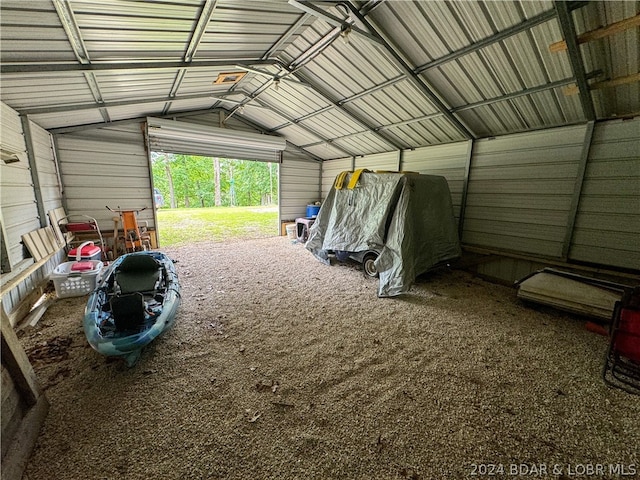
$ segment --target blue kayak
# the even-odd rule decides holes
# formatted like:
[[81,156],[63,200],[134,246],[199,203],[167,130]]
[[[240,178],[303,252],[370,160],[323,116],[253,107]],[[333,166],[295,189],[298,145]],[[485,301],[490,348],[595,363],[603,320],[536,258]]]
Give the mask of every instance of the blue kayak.
[[90,345],[101,354],[112,357],[123,357],[131,368],[140,357],[141,349],[150,343],[173,325],[180,300],[180,288],[177,275],[173,261],[162,252],[144,251],[124,255],[115,260],[106,270],[96,289],[89,298],[85,309],[84,322],[84,331]]

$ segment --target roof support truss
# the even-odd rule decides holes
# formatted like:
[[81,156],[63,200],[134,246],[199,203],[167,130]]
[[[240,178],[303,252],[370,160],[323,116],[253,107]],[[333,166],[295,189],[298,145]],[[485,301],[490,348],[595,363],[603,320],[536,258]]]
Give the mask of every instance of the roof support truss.
[[[72,49],[80,64],[87,65],[91,64],[90,56],[85,44],[79,27],[77,23],[71,6],[68,2],[61,0],[53,0],[53,4],[58,15],[60,21],[67,36]],[[93,72],[84,72],[85,79],[103,118],[106,122],[110,121],[109,114],[104,106],[104,100],[96,77]]]
[[554,1],[555,9],[556,9],[561,30],[566,43],[570,62],[580,93],[580,99],[583,112],[587,120],[591,121],[595,120],[595,112],[589,86],[587,82],[584,65],[579,47],[574,23],[572,17],[571,10],[565,1]]
[[177,61],[141,62],[124,63],[106,62],[86,64],[58,63],[50,63],[38,64],[34,63],[22,64],[13,64],[7,63],[0,64],[0,73],[6,74],[17,73],[45,73],[49,72],[53,73],[64,72],[110,72],[161,69],[223,68],[238,65],[252,66],[253,65],[273,65],[274,60],[238,58],[240,59],[191,61],[193,62]]
[[433,68],[437,67],[481,49],[500,41],[530,29],[537,25],[544,23],[556,17],[556,10],[548,10],[504,30],[445,55],[430,62],[417,67],[413,72],[419,74]]
[[[333,140],[327,139],[317,132],[309,128],[302,125],[298,125],[298,127],[311,134],[316,137],[320,138],[320,142],[311,145],[329,144],[346,155],[349,156],[353,156],[353,152],[349,152],[333,144]],[[278,109],[259,100],[256,100],[259,104],[271,110],[275,113],[284,118],[290,120],[287,114],[283,112]],[[304,146],[300,146],[300,148],[304,148]]]
[[474,134],[457,118],[443,102],[437,94],[425,83],[423,79],[413,72],[413,70],[405,61],[398,48],[392,45],[389,39],[384,38],[385,34],[367,20],[359,11],[353,0],[350,0],[349,6],[354,16],[372,32],[379,40],[380,45],[388,52],[398,67],[410,82],[430,100],[437,110],[441,112],[447,119],[465,138],[469,139],[474,138]]
[[164,97],[151,97],[128,100],[105,102],[101,105],[97,105],[93,103],[56,105],[45,107],[25,108],[20,110],[22,113],[31,115],[56,113],[94,109],[98,107],[106,108],[126,106],[153,103],[167,102],[205,98],[211,98],[213,102],[214,100],[230,103],[240,103],[235,101],[222,98],[227,95],[238,95],[238,91],[216,95],[214,98],[210,93],[200,94],[193,94],[176,97],[162,96]]
[[[193,59],[212,16],[217,4],[217,0],[206,0],[199,17],[196,25],[192,33],[190,41],[182,60],[190,63]],[[179,69],[172,86],[170,90],[169,97],[175,97],[187,72],[187,68]],[[163,114],[168,114],[173,102],[167,102],[163,110]]]

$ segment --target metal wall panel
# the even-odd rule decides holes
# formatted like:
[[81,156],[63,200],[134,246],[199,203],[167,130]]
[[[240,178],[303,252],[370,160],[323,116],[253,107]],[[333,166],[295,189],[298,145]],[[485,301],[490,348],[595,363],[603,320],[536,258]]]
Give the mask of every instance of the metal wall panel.
[[0,102],[1,135],[0,140],[1,141],[3,150],[6,150],[16,152],[26,152],[25,141],[21,121],[18,113],[3,102]]
[[364,169],[372,170],[399,171],[399,155],[397,151],[394,152],[389,152],[385,153],[361,156],[355,158],[355,163],[354,168],[359,169],[366,168]]
[[444,176],[447,180],[451,194],[455,217],[459,220],[464,185],[465,171],[469,153],[470,142],[466,141],[452,144],[420,148],[412,151],[403,152],[401,170],[412,171],[418,172],[422,174],[439,175]]
[[542,262],[538,262],[521,259],[495,256],[490,260],[486,259],[475,267],[475,271],[478,275],[492,279],[508,285],[513,285],[513,283],[525,277],[531,273],[542,269],[548,265]]
[[0,103],[2,128],[2,135],[0,139],[0,144],[3,154],[15,154],[20,161],[7,164],[0,160],[0,222],[2,230],[2,241],[5,242],[9,264],[8,270],[12,269],[25,258],[21,236],[40,227],[34,190],[26,149],[21,120],[18,113],[3,103]]
[[152,194],[149,163],[140,124],[135,123],[57,135],[58,155],[67,205],[68,214],[85,214],[96,218],[102,230],[113,230],[113,214],[104,207],[131,209],[147,208],[139,214],[139,221],[147,221],[150,228],[154,226],[153,198]]
[[353,163],[354,161],[352,157],[348,157],[340,159],[325,161],[322,164],[322,199],[325,200],[338,174],[343,171],[349,171],[353,170]]
[[583,147],[586,129],[585,125],[511,135],[476,141],[471,166],[464,222],[463,243],[490,248],[553,257],[561,256],[580,157]]
[[280,185],[279,212],[280,222],[306,216],[306,206],[320,200],[321,192],[320,178],[321,172],[321,163],[309,159],[305,154],[287,148],[283,153],[283,158],[280,166],[279,179]]
[[56,128],[79,125],[94,124],[105,122],[99,110],[83,110],[69,113],[47,113],[43,114],[29,115],[29,118],[45,129]]
[[30,129],[34,147],[34,154],[36,162],[41,193],[45,212],[62,206],[62,192],[53,149],[52,138],[50,134],[43,128],[31,121],[30,124]]
[[588,162],[585,174],[571,248],[569,253],[570,259],[600,264],[640,270],[640,118],[625,121],[614,121],[596,124]]

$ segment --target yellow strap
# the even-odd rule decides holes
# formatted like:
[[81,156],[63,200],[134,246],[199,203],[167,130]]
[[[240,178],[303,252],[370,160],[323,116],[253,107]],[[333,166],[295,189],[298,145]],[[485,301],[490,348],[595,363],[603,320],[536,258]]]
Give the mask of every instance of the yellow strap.
[[368,172],[368,170],[366,169],[357,169],[353,174],[350,179],[349,183],[347,187],[349,189],[354,189],[360,177],[363,172]]
[[340,190],[342,189],[344,185],[344,181],[346,177],[350,172],[348,171],[342,171],[344,172],[340,172],[336,178],[335,183],[334,185],[336,190]]

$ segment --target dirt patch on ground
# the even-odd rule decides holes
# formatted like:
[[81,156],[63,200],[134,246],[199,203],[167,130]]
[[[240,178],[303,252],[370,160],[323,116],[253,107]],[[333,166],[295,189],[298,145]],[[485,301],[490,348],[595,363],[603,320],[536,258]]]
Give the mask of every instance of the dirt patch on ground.
[[52,406],[27,469],[28,480],[74,479],[457,479],[485,475],[489,463],[507,472],[514,464],[541,465],[548,469],[547,478],[573,478],[570,468],[587,464],[620,465],[640,469],[637,447],[640,443],[640,403],[637,397],[605,387],[600,377],[607,339],[586,330],[582,319],[549,310],[537,311],[519,303],[513,289],[489,284],[462,271],[440,271],[420,279],[407,296],[379,300],[375,280],[365,278],[357,265],[324,266],[299,244],[280,238],[187,246],[163,250],[176,260],[182,288],[182,303],[174,328],[144,350],[139,364],[130,369],[91,350],[84,337],[81,321],[86,297],[57,300],[36,327],[21,336],[26,350],[38,356],[33,365]]

